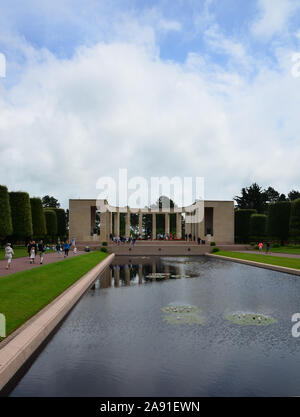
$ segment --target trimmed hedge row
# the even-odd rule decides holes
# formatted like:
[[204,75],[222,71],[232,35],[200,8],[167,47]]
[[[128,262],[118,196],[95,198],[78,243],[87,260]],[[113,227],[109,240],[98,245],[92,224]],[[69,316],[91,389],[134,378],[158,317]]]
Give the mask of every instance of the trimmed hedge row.
[[46,221],[41,199],[39,198],[30,198],[31,210],[32,216],[33,238],[38,239],[42,238],[47,235]]
[[12,235],[13,231],[12,223],[11,210],[8,190],[6,186],[4,186],[0,185],[0,238],[4,238],[7,236]]
[[25,192],[9,192],[12,220],[13,230],[13,234],[16,239],[22,240],[32,236],[33,232],[32,225],[32,221],[31,208],[29,194]]

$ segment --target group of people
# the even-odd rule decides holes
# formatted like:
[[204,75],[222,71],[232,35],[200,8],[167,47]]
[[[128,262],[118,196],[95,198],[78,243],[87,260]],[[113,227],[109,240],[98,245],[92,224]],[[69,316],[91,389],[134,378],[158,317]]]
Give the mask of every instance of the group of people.
[[[266,242],[266,253],[269,253],[270,251],[270,242]],[[261,241],[258,245],[258,246],[260,253],[263,249],[263,244]]]
[[47,247],[41,239],[39,243],[37,243],[33,240],[30,240],[28,244],[27,245],[27,250],[30,261],[30,265],[31,264],[35,263],[35,259],[38,252],[39,253],[40,259],[40,264],[43,264],[44,257]]
[[136,241],[136,238],[132,237],[123,237],[117,236],[119,237],[112,236],[111,239],[115,244],[120,245],[120,243],[126,244],[124,243],[131,244],[132,244],[133,247]]
[[[46,250],[50,250],[49,246],[45,244],[43,240],[41,240],[37,244],[35,240],[30,240],[26,246],[30,264],[34,264],[37,256],[39,256],[39,263],[43,265]],[[62,255],[64,251],[64,258],[68,257],[70,249],[72,245],[70,242],[66,241],[63,243],[58,242],[56,246],[52,246],[52,250],[54,251],[56,250],[58,254]],[[5,256],[7,263],[6,269],[10,269],[12,261],[14,255],[14,251],[11,243],[7,243],[5,247]],[[78,249],[74,245],[73,252],[75,255]]]

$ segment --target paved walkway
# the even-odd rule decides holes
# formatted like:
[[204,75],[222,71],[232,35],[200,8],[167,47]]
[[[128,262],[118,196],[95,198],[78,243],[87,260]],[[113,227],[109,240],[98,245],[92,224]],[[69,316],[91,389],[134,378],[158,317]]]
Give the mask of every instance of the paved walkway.
[[240,251],[240,250],[236,252],[246,253],[250,253],[258,255],[269,255],[273,256],[291,258],[295,258],[300,260],[300,254],[294,254],[271,252],[267,253],[264,251],[261,252],[257,251],[253,251],[249,250],[245,251]]
[[[8,275],[17,272],[29,269],[37,268],[41,266],[40,263],[40,258],[38,254],[35,260],[35,264],[30,264],[29,257],[16,258],[12,260],[11,268],[8,270],[6,270],[7,262],[6,260],[0,260],[0,277]],[[64,255],[60,255],[56,252],[52,252],[45,254],[43,264],[46,265],[55,262],[60,261],[65,259]],[[69,252],[69,257],[77,256],[84,253],[86,253],[82,251],[78,251],[76,255],[73,254],[73,250]]]

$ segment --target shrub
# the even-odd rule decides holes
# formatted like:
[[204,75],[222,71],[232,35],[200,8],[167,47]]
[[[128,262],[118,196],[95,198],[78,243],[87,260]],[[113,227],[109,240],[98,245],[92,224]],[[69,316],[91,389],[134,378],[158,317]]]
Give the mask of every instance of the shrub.
[[13,230],[11,212],[10,202],[7,187],[0,185],[0,238],[5,238],[5,237],[13,234]]
[[250,232],[250,219],[251,215],[257,213],[255,209],[241,209],[235,211],[235,238],[236,242],[243,243],[247,243],[249,242]]
[[299,242],[300,240],[300,199],[295,199],[291,204],[290,226],[290,235],[291,237],[294,242]]
[[215,246],[217,244],[214,242],[210,242],[210,246]]
[[30,198],[31,209],[32,217],[32,221],[33,235],[35,239],[43,238],[47,235],[46,221],[41,199],[39,198]]
[[105,240],[102,244],[102,246],[107,246],[108,244]]
[[281,245],[279,243],[275,243],[271,246],[274,248],[279,248]]
[[52,209],[44,209],[44,211],[46,222],[47,234],[49,239],[53,242],[56,240],[57,236],[57,219],[56,212]]
[[13,237],[18,240],[24,240],[32,235],[33,232],[32,227],[32,220],[30,200],[28,193],[24,192],[10,192],[9,194],[11,210],[13,231]]
[[107,247],[103,246],[102,246],[100,250],[103,252],[107,253],[108,251]]
[[214,247],[211,252],[214,253],[221,251],[220,250],[220,248],[216,247]]
[[266,234],[266,230],[267,216],[263,214],[252,214],[250,218],[250,230],[251,238],[254,240],[261,240],[265,238]]
[[269,205],[268,212],[267,230],[267,234],[270,239],[276,239],[280,240],[282,246],[286,240],[288,240],[289,234],[290,224],[291,206],[291,202],[286,202],[285,201],[274,203]]

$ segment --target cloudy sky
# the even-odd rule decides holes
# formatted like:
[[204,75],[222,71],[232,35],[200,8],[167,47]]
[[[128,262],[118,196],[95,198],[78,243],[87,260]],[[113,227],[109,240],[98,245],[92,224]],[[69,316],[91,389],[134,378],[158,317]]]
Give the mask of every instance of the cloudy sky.
[[128,176],[197,176],[205,178],[205,199],[232,199],[241,189],[255,181],[264,187],[271,185],[285,194],[293,188],[300,189],[299,170],[300,140],[300,0],[39,0],[1,0],[0,27],[0,52],[6,56],[6,78],[0,78],[0,183],[8,186],[10,190],[26,190],[33,196],[54,195],[67,208],[69,198],[97,198],[96,181],[101,176],[117,176],[119,168],[128,168]]

